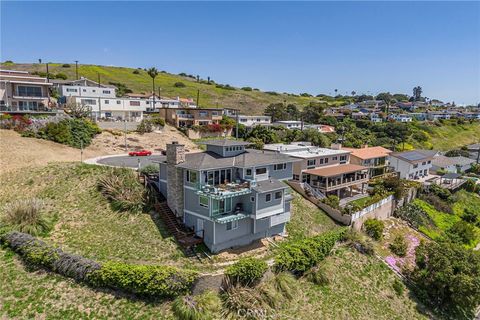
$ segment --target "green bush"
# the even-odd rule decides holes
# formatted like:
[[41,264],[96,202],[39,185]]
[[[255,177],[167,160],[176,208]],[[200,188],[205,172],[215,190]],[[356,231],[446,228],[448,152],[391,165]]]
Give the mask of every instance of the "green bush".
[[55,76],[56,79],[60,79],[65,80],[68,78],[66,74],[62,73],[57,73]]
[[174,85],[174,87],[181,88],[186,87],[186,85],[182,82],[175,82]]
[[141,212],[146,205],[147,195],[146,190],[143,185],[139,182],[135,172],[131,170],[122,168],[111,168],[109,171],[99,178],[97,186],[99,190],[111,203],[113,209],[119,211]]
[[101,132],[100,128],[94,123],[87,119],[66,119],[56,123],[50,122],[43,128],[34,133],[27,130],[21,135],[30,135],[39,138],[53,141],[59,143],[68,145],[77,148],[85,147],[91,144],[92,139]]
[[448,239],[453,242],[467,245],[471,243],[471,242],[475,240],[475,231],[473,226],[467,222],[461,220],[454,223],[446,232]]
[[431,184],[429,187],[428,192],[433,194],[437,196],[441,199],[443,200],[451,203],[453,201],[451,193],[448,189],[443,188],[435,184]]
[[3,209],[3,213],[0,217],[1,221],[11,229],[31,234],[32,235],[44,235],[53,228],[53,219],[48,218],[43,211],[44,204],[42,200],[34,198],[28,199],[19,200],[6,204]]
[[400,257],[404,257],[407,253],[408,245],[404,237],[400,235],[397,235],[389,245],[390,250],[395,254]]
[[233,283],[239,283],[243,285],[252,285],[257,283],[261,279],[268,268],[267,264],[263,261],[252,257],[248,257],[246,258],[242,258],[234,264],[226,269],[225,275],[228,276]]
[[189,295],[177,297],[172,304],[172,309],[175,315],[178,319],[185,320],[211,320],[216,319],[216,315],[218,315],[221,310],[221,301],[218,295],[214,292],[210,291],[206,291],[206,292],[200,295],[195,296]]
[[135,70],[131,73],[136,74],[140,74],[140,71],[139,70]]
[[320,201],[324,202],[323,203],[335,209],[339,209],[340,207],[340,201],[339,197],[332,195],[330,195]]
[[242,87],[241,90],[246,91],[252,91],[252,88],[250,87]]
[[402,282],[400,280],[396,279],[395,279],[393,284],[392,286],[394,290],[397,295],[398,296],[402,296],[404,291],[404,286]]
[[192,271],[182,270],[169,266],[141,265],[133,265],[116,262],[107,262],[99,269],[89,274],[88,278],[90,282],[96,286],[104,287],[108,287],[121,290],[142,296],[157,297],[173,297],[187,292],[193,284],[196,278],[196,272]]
[[164,127],[165,125],[165,119],[160,117],[156,115],[152,115],[149,120],[153,125],[158,126]]
[[63,64],[62,67],[65,68],[70,68],[70,64]]
[[152,163],[145,166],[140,169],[140,173],[146,175],[158,174],[159,172],[159,164],[157,163]]
[[321,264],[318,266],[316,266],[306,272],[305,275],[306,279],[311,282],[317,285],[324,286],[330,284],[329,273],[325,265]]
[[317,236],[301,239],[289,241],[280,246],[275,257],[275,267],[277,271],[289,271],[302,274],[321,261],[330,253],[336,242],[343,239],[347,228],[343,228],[331,231]]
[[376,240],[380,240],[383,236],[384,224],[381,220],[373,219],[369,218],[364,222],[363,227],[366,233],[371,237]]
[[417,229],[421,226],[433,226],[435,225],[433,221],[427,213],[426,211],[421,208],[421,207],[414,203],[410,203],[402,207],[397,208],[394,212],[394,216],[406,221],[413,228]]

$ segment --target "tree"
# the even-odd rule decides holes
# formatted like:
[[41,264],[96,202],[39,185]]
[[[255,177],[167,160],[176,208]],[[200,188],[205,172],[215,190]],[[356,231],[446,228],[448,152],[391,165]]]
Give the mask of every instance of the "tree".
[[285,105],[282,103],[273,103],[269,105],[268,105],[264,112],[264,114],[271,117],[272,122],[280,121],[289,119],[288,118],[288,114]]
[[413,88],[413,101],[420,101],[421,99],[422,92],[422,88],[419,86],[417,86]]
[[402,94],[396,93],[397,94],[393,94],[393,99],[398,102],[405,102],[409,100],[409,98],[406,94]]
[[292,104],[288,104],[286,108],[286,112],[288,115],[288,119],[291,120],[298,120],[299,117],[300,119],[301,113],[298,109],[296,105]]
[[352,97],[356,95],[356,91],[351,91],[351,95]]
[[411,133],[411,131],[410,127],[405,123],[391,122],[386,125],[385,129],[385,133],[390,137],[396,141],[398,143],[402,143],[402,149],[404,149],[404,145],[405,143],[408,139]]
[[334,89],[335,95],[337,95],[338,89]]
[[325,103],[321,102],[316,102],[312,101],[304,108],[302,113],[303,117],[303,120],[308,123],[317,124],[319,124],[324,115],[325,108],[329,106]]
[[252,139],[257,139],[261,140],[264,144],[276,143],[280,142],[280,140],[276,132],[276,131],[264,126],[255,126],[247,135],[247,140],[252,141]]
[[91,114],[91,107],[79,103],[73,102],[68,102],[63,110],[72,117],[75,118],[86,118],[90,116]]
[[152,78],[152,86],[153,102],[153,106],[155,109],[155,81],[156,75],[157,77],[159,73],[158,70],[154,67],[152,67],[147,70],[147,74]]
[[466,221],[462,220],[453,224],[447,231],[448,239],[453,242],[467,245],[471,243],[475,238],[475,234],[474,227]]
[[[330,146],[331,142],[329,138],[324,134],[319,132],[318,130],[312,128],[308,128],[310,129],[307,129],[302,132],[303,134],[302,140],[310,142],[315,146],[323,147],[327,147]],[[293,130],[296,131],[300,131],[298,130]]]
[[416,283],[417,293],[423,300],[432,305],[451,313],[453,318],[474,318],[474,311],[480,302],[480,253],[472,250],[468,250],[460,245],[444,241],[438,242],[432,241],[427,243],[423,242],[416,248],[416,267],[409,277]]

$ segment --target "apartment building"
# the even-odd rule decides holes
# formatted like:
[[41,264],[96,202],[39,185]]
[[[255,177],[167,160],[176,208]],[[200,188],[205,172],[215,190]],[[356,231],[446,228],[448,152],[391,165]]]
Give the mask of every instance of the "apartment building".
[[159,189],[166,198],[169,207],[184,224],[202,238],[206,246],[214,253],[224,249],[247,245],[256,240],[285,233],[285,226],[290,218],[290,202],[292,198],[287,191],[288,187],[282,180],[291,179],[294,159],[286,155],[246,149],[248,143],[229,140],[214,140],[206,142],[206,152],[185,154],[185,146],[175,143],[167,144],[167,160],[160,163],[159,180]]
[[411,151],[399,152],[394,152],[390,153],[389,158],[390,165],[398,172],[400,178],[405,179],[415,180],[426,177],[430,174],[430,170],[432,167],[432,161],[434,157],[437,152],[428,150],[415,150]]
[[387,175],[391,175],[395,174],[392,167],[390,167],[388,157],[392,151],[381,146],[369,147],[367,145],[360,148],[351,148],[341,147],[342,150],[350,151],[350,163],[363,166],[369,168],[369,177],[372,178],[382,177]]
[[333,145],[332,149],[312,146],[307,143],[295,143],[291,144],[268,144],[264,146],[264,149],[275,153],[289,156],[300,160],[293,164],[293,179],[307,184],[316,189],[325,196],[332,194],[342,198],[352,196],[354,192],[362,194],[365,190],[365,186],[369,179],[368,168],[364,166],[350,163],[350,157],[351,151],[346,150],[342,150],[340,145]]
[[0,111],[18,112],[23,113],[49,111],[52,106],[50,99],[50,95],[49,91],[52,85],[53,84],[47,82],[47,79],[30,74],[24,71],[0,70]]
[[175,109],[165,108],[161,108],[159,111],[160,116],[165,119],[166,122],[178,128],[189,127],[196,125],[203,125],[218,124],[222,120],[223,114],[223,110],[215,108],[179,108]]
[[413,120],[412,116],[408,114],[392,114],[388,116],[390,117],[389,118],[395,121],[400,122],[412,122]]

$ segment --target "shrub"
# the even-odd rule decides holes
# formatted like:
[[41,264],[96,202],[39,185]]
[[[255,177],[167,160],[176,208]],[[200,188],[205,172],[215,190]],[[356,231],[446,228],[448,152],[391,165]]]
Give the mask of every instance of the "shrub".
[[178,319],[187,320],[211,320],[215,319],[215,316],[220,312],[221,308],[221,301],[216,293],[211,291],[207,291],[201,295],[193,296],[189,295],[177,297],[172,304],[172,309],[175,315]]
[[248,257],[246,258],[242,258],[234,264],[227,268],[225,273],[230,279],[234,284],[239,283],[243,285],[252,285],[257,283],[261,279],[268,268],[267,264],[263,261],[252,257]]
[[6,204],[3,209],[4,213],[2,217],[2,222],[6,224],[11,228],[18,231],[28,233],[34,235],[38,235],[45,234],[50,231],[53,225],[53,220],[47,218],[45,214],[42,211],[44,204],[42,200],[34,198],[29,199],[19,200]]
[[373,255],[375,253],[373,243],[371,239],[367,238],[365,239],[363,235],[359,232],[353,229],[349,229],[346,233],[345,235],[345,239],[344,239],[349,246],[355,249],[359,252],[363,254],[369,255]]
[[55,76],[56,79],[60,79],[65,80],[68,78],[66,74],[62,73],[57,73]]
[[67,277],[72,278],[78,281],[86,281],[88,274],[96,270],[100,269],[100,264],[92,260],[85,258],[81,256],[67,253],[60,251],[52,266],[53,271]]
[[305,276],[306,276],[307,280],[317,285],[324,286],[329,284],[330,280],[328,276],[328,271],[324,264],[320,264],[319,266],[316,266],[306,272]]
[[452,214],[454,213],[452,207],[449,203],[444,200],[443,200],[438,196],[435,194],[432,193],[428,194],[422,194],[420,198],[430,204],[438,211],[447,213]]
[[471,223],[475,225],[478,225],[479,223],[479,214],[474,211],[474,210],[466,208],[461,216],[461,219],[469,223]]
[[277,271],[291,271],[297,273],[302,274],[328,256],[335,243],[343,239],[346,231],[345,227],[340,229],[332,231],[313,237],[289,241],[280,246],[275,257],[275,267]]
[[175,82],[174,85],[174,87],[181,88],[186,87],[186,85],[182,82]]
[[56,123],[52,122],[47,123],[45,127],[38,130],[38,132],[32,134],[34,137],[53,141],[59,143],[69,145],[76,148],[85,147],[91,144],[92,138],[101,132],[100,128],[94,123],[87,119],[65,119]]
[[252,88],[250,87],[242,87],[241,90],[246,91],[252,91]]
[[380,240],[383,236],[384,224],[383,222],[377,219],[373,219],[369,218],[364,222],[363,227],[366,233],[371,237],[376,240]]
[[98,189],[111,203],[113,209],[119,211],[123,211],[138,212],[142,211],[146,203],[147,194],[145,189],[143,186],[138,180],[134,171],[126,169],[116,168],[111,168],[108,172],[99,178],[98,183]]
[[412,227],[417,229],[421,226],[434,226],[434,222],[429,216],[421,207],[414,203],[410,203],[402,207],[397,208],[394,213],[394,216],[406,221]]
[[196,278],[196,273],[192,271],[182,270],[169,266],[141,265],[133,265],[116,262],[107,262],[99,269],[89,274],[88,278],[90,282],[96,286],[107,287],[114,289],[119,289],[124,291],[142,296],[159,297],[173,297],[186,292],[191,288]]
[[453,198],[452,200],[451,192],[447,189],[441,187],[435,184],[431,184],[429,187],[428,191],[433,194],[437,196],[441,199],[448,202],[452,202]]
[[151,115],[149,119],[149,120],[153,125],[163,127],[165,126],[165,119],[160,117],[161,116],[155,115]]
[[330,195],[320,201],[324,202],[323,203],[335,209],[339,209],[340,207],[340,200],[337,196],[331,195]]
[[148,133],[153,131],[153,127],[151,122],[150,121],[146,119],[142,119],[142,120],[139,125],[138,125],[136,130],[139,134],[143,134]]
[[140,173],[145,175],[149,175],[158,174],[159,172],[159,164],[157,163],[152,163],[145,166],[140,169]]
[[398,296],[402,296],[404,291],[404,286],[402,282],[400,280],[396,279],[395,279],[393,284],[392,286],[394,290],[397,295]]
[[475,234],[474,227],[470,224],[462,220],[455,223],[448,229],[446,233],[448,238],[453,242],[463,244],[470,244],[475,238]]
[[389,245],[390,250],[395,254],[400,257],[404,257],[407,253],[408,245],[404,237],[400,235],[397,235]]
[[136,74],[140,74],[140,71],[139,70],[135,70],[131,73]]
[[70,68],[70,64],[63,64],[62,67],[65,68]]

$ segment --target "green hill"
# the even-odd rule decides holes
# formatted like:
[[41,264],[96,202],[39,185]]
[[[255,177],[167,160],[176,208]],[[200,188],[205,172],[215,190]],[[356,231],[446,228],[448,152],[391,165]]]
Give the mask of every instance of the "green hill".
[[[318,101],[319,98],[277,93],[257,91],[257,90],[248,91],[233,87],[226,88],[218,88],[216,83],[208,84],[204,81],[197,82],[194,78],[161,72],[157,77],[155,81],[156,88],[161,88],[161,95],[169,97],[180,97],[197,99],[197,90],[200,90],[200,98],[199,105],[202,107],[220,107],[239,108],[243,113],[250,114],[261,114],[265,108],[271,103],[280,102],[292,103],[301,108],[306,105],[311,101]],[[151,92],[152,88],[152,80],[144,70],[131,68],[93,65],[79,65],[79,75],[88,78],[92,80],[97,81],[99,74],[102,83],[121,83],[125,85],[136,93],[147,92]],[[9,63],[2,63],[0,68],[4,69],[19,70],[33,72],[46,72],[45,64]],[[65,67],[60,63],[51,63],[49,66],[49,72],[53,74],[63,73],[70,79],[75,79],[75,64],[69,64],[71,67]],[[185,87],[175,87],[176,82],[181,82],[185,84]],[[345,104],[344,99],[332,102],[334,104]],[[139,73],[135,75],[134,71]]]

